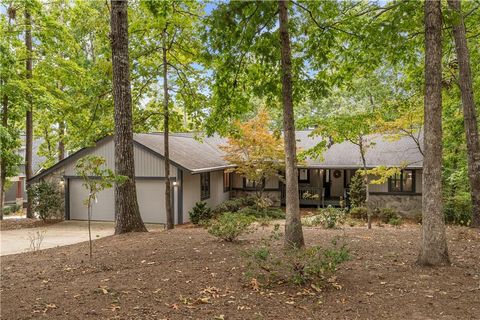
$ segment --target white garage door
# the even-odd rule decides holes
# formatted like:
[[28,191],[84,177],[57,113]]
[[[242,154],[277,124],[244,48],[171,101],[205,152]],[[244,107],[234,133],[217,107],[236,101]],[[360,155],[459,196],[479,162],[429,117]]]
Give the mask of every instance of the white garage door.
[[[145,223],[166,223],[165,206],[164,202],[165,184],[163,180],[141,180],[136,180],[137,196],[140,211],[142,218]],[[70,219],[75,220],[87,220],[87,208],[84,202],[88,195],[87,190],[83,187],[80,179],[69,179],[70,206]],[[114,192],[112,187],[99,193],[96,201],[92,207],[92,220],[103,221],[114,221]]]

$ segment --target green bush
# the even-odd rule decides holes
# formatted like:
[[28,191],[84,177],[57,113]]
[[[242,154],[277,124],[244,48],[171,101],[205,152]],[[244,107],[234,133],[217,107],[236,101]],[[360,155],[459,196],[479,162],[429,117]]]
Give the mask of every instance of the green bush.
[[352,218],[356,219],[367,220],[368,210],[368,208],[364,207],[354,207],[350,209],[349,214]]
[[315,215],[313,216],[309,216],[302,218],[302,225],[305,226],[311,227],[314,226],[318,226],[322,224],[322,223],[321,219],[319,215]]
[[392,217],[391,217],[387,223],[394,226],[398,226],[402,224],[403,222],[403,221],[401,217],[397,215],[398,216]]
[[314,286],[323,286],[327,281],[331,280],[337,269],[338,265],[350,259],[348,250],[345,245],[338,246],[337,241],[333,239],[331,248],[324,249],[318,246],[294,250],[277,250],[270,244],[254,249],[247,253],[249,260],[248,264],[249,270],[246,274],[250,277],[255,279],[258,284],[265,286],[270,286],[275,284],[290,283],[296,285],[312,284]]
[[7,216],[11,214],[12,212],[11,207],[7,207],[9,206],[5,207],[4,207],[2,212],[3,214],[3,215]]
[[208,226],[208,232],[214,236],[219,238],[225,241],[230,242],[234,241],[237,237],[249,231],[251,224],[254,222],[255,218],[247,215],[236,213],[227,212],[215,219],[216,220],[211,220]]
[[11,214],[14,214],[20,211],[21,210],[21,206],[17,204],[12,204],[14,205],[4,207],[3,210],[3,214],[7,216]]
[[364,206],[366,199],[366,187],[362,176],[360,170],[356,172],[356,173],[351,179],[349,192],[349,196],[350,202],[353,207],[360,207]]
[[467,226],[470,224],[472,217],[472,206],[471,201],[469,195],[466,196],[459,195],[445,199],[443,210],[445,218],[446,223]]
[[248,196],[250,197],[240,197],[227,200],[222,203],[214,208],[212,213],[216,216],[224,213],[225,212],[236,212],[245,207],[250,206],[254,206],[256,203],[256,198],[254,197]]
[[320,223],[326,228],[331,229],[336,227],[338,223],[342,223],[345,219],[345,211],[342,209],[336,208],[329,206],[327,208],[319,209],[319,215],[317,216]]
[[62,206],[62,195],[59,190],[56,184],[50,182],[44,181],[35,184],[30,187],[28,195],[32,202],[32,208],[35,213],[44,221],[54,216],[58,213]]
[[378,213],[378,217],[383,223],[387,223],[392,219],[396,219],[399,217],[395,210],[390,208],[381,208],[377,211]]
[[202,221],[206,221],[212,218],[212,211],[205,202],[197,202],[193,208],[189,211],[190,220],[192,224],[199,225]]
[[252,216],[259,219],[261,218],[266,219],[264,218],[273,219],[284,219],[285,217],[285,213],[282,209],[274,207],[267,208],[263,208],[255,206],[249,206],[243,208],[238,211],[239,214],[243,214],[245,215]]

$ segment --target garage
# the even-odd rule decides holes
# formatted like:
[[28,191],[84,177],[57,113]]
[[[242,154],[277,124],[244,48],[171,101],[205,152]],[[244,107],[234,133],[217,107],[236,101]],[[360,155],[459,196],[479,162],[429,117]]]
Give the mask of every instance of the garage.
[[[145,223],[166,223],[165,205],[163,201],[165,192],[165,183],[163,179],[145,179],[137,178],[136,183],[138,204],[142,218]],[[87,207],[84,203],[88,196],[87,190],[83,187],[81,179],[71,177],[68,180],[69,216],[71,220],[87,220]],[[92,220],[99,221],[114,221],[114,189],[111,188],[98,193],[97,201],[92,204]],[[173,205],[176,213],[177,206]],[[172,199],[176,196],[174,191]]]

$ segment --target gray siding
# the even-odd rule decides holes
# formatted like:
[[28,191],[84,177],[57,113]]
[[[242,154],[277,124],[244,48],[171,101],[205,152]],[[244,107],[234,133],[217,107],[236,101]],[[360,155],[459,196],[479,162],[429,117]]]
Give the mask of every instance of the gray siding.
[[[147,180],[136,180],[137,199],[142,220],[146,223],[166,223],[166,218],[164,201],[165,185],[164,180]],[[71,179],[69,183],[70,193],[70,218],[74,220],[87,220],[87,208],[84,202],[88,195],[87,190],[83,187],[81,179]],[[114,192],[112,188],[101,191],[98,195],[97,201],[92,204],[92,220],[101,221],[114,221]],[[174,210],[178,207],[174,205]]]
[[[164,177],[165,171],[165,161],[145,149],[135,145],[134,148],[135,174],[139,177]],[[91,149],[84,153],[75,157],[74,160],[65,166],[65,175],[70,176],[75,176],[75,165],[77,160],[84,156],[93,154],[105,158],[107,167],[114,169],[114,144],[112,138],[108,138],[99,142],[96,147],[92,147]],[[171,177],[176,177],[176,173],[177,171],[175,166],[171,165]]]
[[[184,222],[190,221],[188,212],[195,206],[195,203],[201,201],[200,184],[200,174],[194,174],[184,173],[183,180],[183,212]],[[210,172],[210,198],[204,200],[210,208],[213,208],[231,197],[229,191],[224,192],[223,185],[223,171]]]
[[229,199],[229,191],[224,192],[223,183],[223,171],[215,171],[210,173],[210,198],[204,201],[212,208],[216,206],[224,201]]

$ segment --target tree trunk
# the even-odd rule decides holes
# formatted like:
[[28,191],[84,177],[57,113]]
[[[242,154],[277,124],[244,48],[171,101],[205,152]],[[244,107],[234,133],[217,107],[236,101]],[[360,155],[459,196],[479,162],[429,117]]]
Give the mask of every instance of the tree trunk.
[[449,264],[449,259],[446,239],[444,218],[442,210],[442,112],[442,45],[441,41],[442,33],[441,1],[425,1],[424,7],[425,11],[425,84],[424,111],[424,155],[422,206],[422,225],[421,248],[417,262],[421,265],[435,266]]
[[60,121],[58,124],[58,140],[59,138],[58,145],[58,161],[60,161],[64,159],[65,157],[65,145],[64,141],[65,133],[65,125],[64,121]]
[[111,0],[111,40],[112,52],[113,86],[114,110],[115,130],[114,134],[115,156],[115,174],[125,176],[129,179],[123,184],[115,183],[115,207],[116,221],[115,234],[120,234],[128,232],[143,232],[147,231],[142,220],[139,210],[136,190],[133,145],[132,116],[132,104],[129,69],[128,38],[127,1],[119,1]]
[[358,145],[361,156],[363,168],[363,182],[365,186],[365,206],[367,209],[367,223],[368,229],[371,229],[371,223],[372,215],[369,209],[368,210],[369,196],[369,186],[368,171],[366,163],[365,152],[363,140],[363,139],[362,135],[361,137],[360,135]]
[[[6,172],[6,164],[3,158],[0,158],[0,220],[3,220],[3,211],[5,200],[5,194]],[[2,126],[7,129],[8,123],[8,97],[5,93],[2,98]]]
[[466,136],[468,158],[468,171],[472,201],[472,216],[471,227],[480,227],[480,146],[475,104],[473,90],[469,52],[467,44],[465,27],[461,10],[461,4],[460,0],[448,0],[448,4],[456,13],[453,27],[453,31],[456,48],[457,58],[459,66],[459,84],[460,86]]
[[[29,93],[27,98],[28,104],[26,114],[26,124],[25,155],[25,169],[27,197],[27,212],[26,214],[27,218],[34,218],[31,199],[28,195],[28,192],[30,188],[30,182],[29,180],[32,176],[33,171],[32,168],[33,139],[33,104],[31,95]],[[32,79],[33,75],[32,54],[32,36],[31,32],[32,24],[31,14],[26,3],[25,18],[25,44],[27,53],[26,64],[26,79]]]
[[163,79],[164,101],[163,111],[164,117],[164,139],[165,183],[165,203],[166,213],[167,229],[174,229],[174,215],[171,204],[171,192],[170,169],[169,146],[169,110],[168,106],[169,102],[168,79],[167,57],[166,36],[166,30],[163,30],[163,37],[162,55],[163,63]]
[[282,96],[284,113],[283,118],[285,146],[286,199],[285,247],[289,248],[299,248],[304,247],[304,240],[299,207],[298,173],[297,169],[296,146],[294,120],[292,84],[292,68],[290,42],[288,28],[288,14],[287,1],[279,0],[279,16],[280,34],[281,56],[282,78]]

